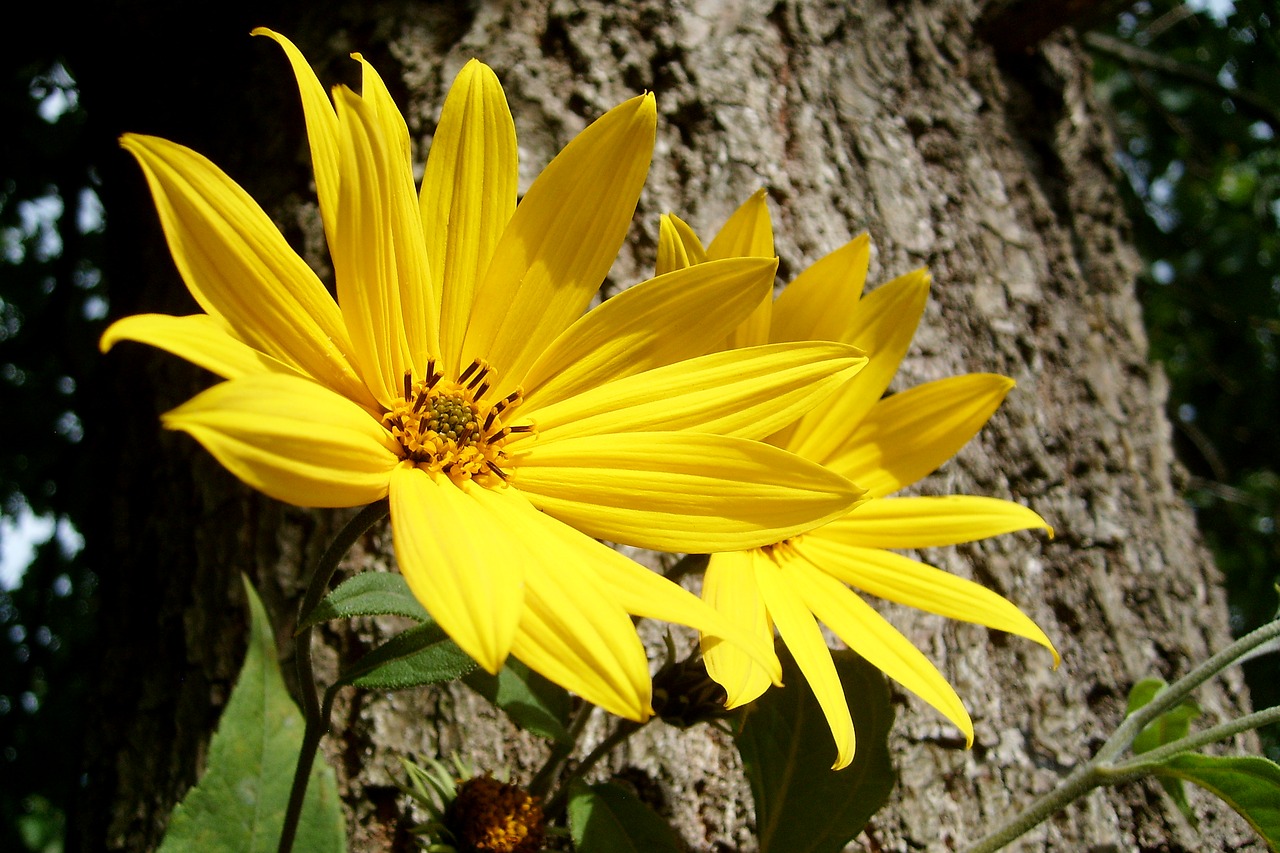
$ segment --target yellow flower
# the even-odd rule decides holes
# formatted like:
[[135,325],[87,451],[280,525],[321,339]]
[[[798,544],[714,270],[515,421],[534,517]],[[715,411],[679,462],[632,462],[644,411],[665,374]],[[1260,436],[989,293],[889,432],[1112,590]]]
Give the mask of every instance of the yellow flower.
[[138,315],[118,321],[102,337],[103,350],[126,338],[166,349],[227,379],[163,416],[164,426],[189,433],[238,478],[276,499],[312,507],[358,506],[388,497],[397,563],[414,593],[449,635],[486,670],[496,672],[509,654],[607,710],[639,721],[651,713],[647,659],[629,615],[667,619],[736,641],[780,678],[771,650],[688,593],[591,538],[665,550],[736,549],[774,542],[844,513],[862,494],[842,477],[755,441],[801,414],[866,363],[860,352],[842,344],[786,345],[703,355],[769,291],[776,260],[730,260],[703,272],[685,270],[637,286],[583,315],[625,237],[650,160],[657,117],[652,95],[631,99],[589,126],[548,166],[517,206],[517,152],[513,121],[495,74],[476,60],[464,66],[445,102],[419,193],[414,188],[408,128],[380,78],[363,60],[362,95],[337,86],[330,99],[298,50],[276,32],[258,29],[285,49],[301,92],[320,208],[336,278],[337,302],[247,194],[207,159],[173,142],[130,134],[121,140],[146,174],[176,266],[203,313],[190,316]]
[[[870,499],[834,522],[762,547],[712,555],[704,580],[703,599],[763,638],[772,638],[775,626],[816,695],[838,746],[835,768],[847,766],[854,754],[854,732],[846,700],[816,618],[856,652],[951,719],[972,745],[973,724],[955,691],[923,654],[848,587],[938,614],[1021,635],[1056,651],[1044,633],[1012,603],[982,586],[885,550],[923,548],[967,542],[1021,529],[1050,527],[1034,512],[1010,501],[971,496],[883,498],[917,481],[955,454],[989,419],[1014,383],[1001,375],[971,374],[935,381],[882,398],[907,349],[924,308],[930,279],[926,270],[913,271],[861,297],[869,262],[869,240],[863,235],[808,267],[774,301],[767,299],[725,341],[726,348],[811,339],[854,343],[868,351],[870,363],[838,392],[835,400],[767,438],[768,442],[823,465],[867,489]],[[661,221],[658,272],[663,273],[729,257],[773,256],[772,231],[763,189],[741,206],[705,251],[690,227],[670,214]],[[770,686],[769,673],[735,647],[705,644],[707,671],[726,688],[730,708],[753,700]]]

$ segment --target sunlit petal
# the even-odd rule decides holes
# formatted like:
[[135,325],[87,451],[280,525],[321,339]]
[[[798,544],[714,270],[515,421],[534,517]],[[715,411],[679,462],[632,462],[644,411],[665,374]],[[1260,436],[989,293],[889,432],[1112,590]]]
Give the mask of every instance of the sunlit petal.
[[1014,384],[1013,380],[994,374],[968,374],[923,384],[883,399],[875,404],[866,416],[825,461],[828,466],[867,489],[869,496],[882,497],[919,480],[956,454],[990,418]]
[[465,64],[450,88],[429,152],[420,198],[423,234],[432,265],[435,293],[441,296],[441,351],[446,372],[456,374],[460,366],[458,360],[479,281],[483,278],[500,236],[512,217],[517,202],[518,158],[514,124],[502,89],[492,69],[473,59]]
[[864,286],[870,258],[870,239],[863,233],[840,248],[823,257],[804,270],[784,289],[774,303],[770,341],[826,340],[854,342],[848,334],[852,329]]
[[260,373],[217,384],[162,417],[165,427],[190,433],[225,467],[247,484],[283,502],[309,507],[345,507],[370,503],[385,496],[391,471],[399,461],[395,441],[370,414],[352,402],[311,381],[291,375]]
[[246,345],[229,334],[223,324],[208,315],[175,316],[158,314],[141,314],[123,318],[110,325],[100,339],[100,350],[105,353],[120,341],[134,341],[151,345],[176,355],[227,379],[262,372],[297,373],[291,367]]
[[[340,124],[341,181],[337,241],[331,248],[340,305],[365,382],[378,400],[388,408],[400,397],[404,373],[415,366],[406,335],[397,257],[398,240],[394,229],[401,226],[392,194],[410,192],[411,186],[394,187],[390,166],[393,155],[387,151],[371,106],[349,90],[339,86],[334,93]],[[416,224],[411,233],[415,239],[420,230]]]
[[870,548],[913,549],[966,543],[1019,530],[1039,528],[1053,534],[1052,528],[1034,511],[1014,502],[988,497],[957,495],[934,497],[899,497],[866,501],[856,512],[836,521],[824,528],[824,534],[848,545]]
[[515,530],[501,512],[496,512],[490,492],[467,481],[460,486],[441,473],[430,473],[406,463],[396,467],[390,477],[390,510],[395,550],[400,569],[415,596],[456,643],[485,669],[496,674],[510,652],[524,606],[525,578],[524,565],[547,543],[542,540],[529,541],[524,530]]
[[823,401],[857,372],[866,361],[859,350],[835,343],[790,343],[719,352],[609,382],[568,398],[559,403],[523,412],[535,422],[542,443],[590,435],[644,431],[687,430],[757,439],[763,438]]
[[[852,761],[856,744],[853,724],[846,697],[828,647],[814,616],[809,600],[814,597],[810,575],[795,570],[795,560],[785,560],[780,564],[773,559],[764,558],[755,560],[755,577],[772,619],[824,713],[836,744],[837,754],[833,769],[843,768]],[[790,689],[800,689],[800,685],[790,685]]]
[[[816,461],[825,462],[842,444],[854,425],[860,424],[868,412],[883,396],[908,349],[926,303],[930,279],[926,271],[920,270],[889,282],[861,299],[844,333],[831,339],[853,344],[867,352],[870,362],[828,405],[797,422],[785,441],[779,436],[771,441]],[[827,339],[823,334],[816,334],[817,339]]]
[[536,510],[532,510],[537,521],[567,549],[578,555],[568,562],[591,567],[602,589],[627,612],[636,616],[686,625],[702,632],[704,648],[735,648],[747,660],[752,662],[765,683],[781,683],[781,666],[773,650],[771,629],[763,634],[731,618],[726,617],[683,588],[599,542]]
[[558,402],[609,381],[706,353],[714,343],[735,327],[770,293],[777,261],[773,259],[734,259],[703,264],[695,269],[683,269],[628,288],[583,316],[550,344],[524,378],[525,406],[530,409]]
[[395,258],[395,281],[399,291],[399,302],[406,341],[416,376],[423,376],[428,358],[439,354],[439,322],[440,300],[430,268],[419,206],[414,189],[411,144],[406,123],[383,81],[370,64],[357,52],[351,56],[362,64],[362,100],[373,107],[372,115],[376,118],[381,154],[385,159],[383,191],[390,219],[390,236]]
[[[715,554],[711,555],[702,583],[702,599],[712,607],[771,647],[773,639],[773,625],[755,579],[754,563],[758,555],[755,549]],[[701,646],[708,675],[727,690],[726,708],[732,709],[752,701],[763,693],[774,680],[741,646],[722,642],[712,642],[704,635]]]
[[533,441],[527,449],[516,444],[514,481],[535,506],[593,536],[659,550],[682,552],[713,552],[742,549],[777,542],[839,516],[860,499],[861,490],[826,469],[755,441],[690,433],[630,433],[620,437],[608,435],[569,439],[542,446]]
[[[974,734],[972,722],[958,695],[934,665],[908,640],[856,594],[805,559],[808,555],[806,538],[796,549],[804,556],[787,561],[788,577],[808,608],[843,641],[871,664],[934,707],[962,731],[968,746],[972,745]],[[771,611],[778,620],[770,597]]]
[[339,184],[338,124],[336,114],[327,92],[300,51],[285,36],[263,27],[252,30],[252,35],[268,36],[283,48],[294,72],[301,98],[311,153],[320,209],[328,243],[331,247],[335,241]]
[[541,173],[523,198],[499,242],[476,296],[476,303],[466,335],[460,364],[478,356],[487,359],[505,384],[494,388],[499,395],[512,388],[546,346],[583,313],[616,257],[630,223],[649,166],[656,128],[656,108],[653,96],[645,94],[614,108],[579,134]]
[[347,359],[352,351],[341,314],[319,279],[292,249],[255,201],[206,158],[184,147],[159,138],[125,134],[120,144],[137,158],[148,180],[174,261],[194,298],[206,312],[222,319],[247,344],[298,369],[353,400],[372,404],[372,400]]
[[1052,652],[1055,667],[1060,659],[1053,644],[1039,627],[1010,601],[981,585],[888,551],[854,546],[846,543],[841,533],[830,526],[801,540],[803,553],[832,576],[872,595],[950,618],[978,624],[1018,635],[1040,644]]
[[[710,260],[737,257],[774,257],[774,245],[771,220],[766,201],[766,190],[760,189],[738,208],[707,248],[707,256]],[[768,343],[769,339],[773,302],[771,296],[760,302],[750,316],[728,336],[725,346],[729,348],[752,346]]]
[[688,224],[673,214],[664,214],[660,219],[660,234],[655,273],[660,276],[673,271],[684,269],[705,262],[708,258],[701,242]]

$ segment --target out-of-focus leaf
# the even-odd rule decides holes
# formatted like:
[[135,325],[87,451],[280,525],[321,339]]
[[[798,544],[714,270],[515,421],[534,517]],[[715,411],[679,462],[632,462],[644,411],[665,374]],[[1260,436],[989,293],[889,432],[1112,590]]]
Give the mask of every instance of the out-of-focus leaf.
[[[245,585],[252,617],[246,660],[209,747],[209,760],[204,776],[175,809],[160,853],[273,853],[277,847],[304,731],[304,720],[286,691],[278,664],[272,630],[262,604],[246,578]],[[323,853],[346,851],[346,835],[333,772],[319,758],[314,766],[300,818],[295,849]]]
[[564,744],[572,740],[566,728],[570,709],[570,698],[566,691],[530,669],[514,658],[509,658],[496,677],[482,670],[477,670],[466,677],[466,683],[493,704],[504,711],[518,725],[530,732]]
[[304,616],[298,627],[303,628],[334,619],[379,615],[395,615],[411,618],[421,623],[430,621],[429,615],[413,595],[403,577],[397,573],[381,572],[365,572],[356,575],[341,584],[322,600],[311,613]]
[[1253,827],[1272,851],[1280,851],[1280,766],[1264,758],[1253,756],[1210,756],[1193,753],[1178,753],[1156,767],[1155,773],[1158,777],[1189,781],[1209,791],[1229,805]]
[[849,650],[832,653],[855,724],[856,752],[852,764],[839,772],[831,770],[834,747],[827,722],[810,688],[789,654],[782,652],[784,689],[772,688],[748,708],[735,738],[755,800],[760,853],[836,853],[861,832],[873,814],[885,804],[896,780],[889,758],[887,740],[893,717],[888,688],[881,672]]
[[[1133,741],[1132,749],[1135,754],[1141,754],[1185,737],[1189,733],[1191,721],[1201,714],[1201,710],[1197,704],[1191,701],[1184,701],[1158,717],[1145,727]],[[1150,703],[1167,685],[1161,678],[1148,678],[1136,683],[1129,693],[1127,716],[1131,715],[1140,708]],[[1197,819],[1187,799],[1185,788],[1180,780],[1166,777],[1159,780],[1162,786],[1180,810],[1194,826]]]
[[570,796],[567,808],[571,835],[576,853],[682,853],[683,845],[668,824],[626,788],[610,783],[588,785],[576,779],[570,786]]
[[395,690],[458,679],[474,670],[477,665],[445,633],[435,622],[429,622],[403,632],[367,654],[346,669],[339,678],[338,683],[362,688]]

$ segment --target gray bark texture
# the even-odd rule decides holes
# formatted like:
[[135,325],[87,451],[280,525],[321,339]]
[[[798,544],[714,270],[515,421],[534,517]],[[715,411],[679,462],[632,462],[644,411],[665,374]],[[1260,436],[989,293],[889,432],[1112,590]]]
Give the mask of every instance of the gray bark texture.
[[[228,6],[200,32],[166,30],[165,14],[123,3],[81,25],[78,74],[107,143],[121,129],[161,133],[208,154],[262,202],[296,246],[327,270],[293,81],[275,46],[246,32],[264,23],[294,38],[326,83],[356,82],[355,49],[375,63],[401,102],[423,157],[449,81],[472,55],[492,65],[506,88],[520,140],[522,186],[590,119],[645,88],[658,95],[658,149],[632,232],[607,286],[617,289],[652,275],[660,213],[677,212],[707,239],[750,192],[768,187],[783,281],[865,229],[874,243],[873,284],[927,264],[936,283],[920,330],[895,387],[970,371],[1004,372],[1019,384],[987,429],[918,491],[991,495],[1024,501],[1055,525],[1055,540],[1025,533],[921,555],[932,563],[993,588],[1023,607],[1059,645],[1061,669],[1034,644],[897,607],[882,609],[943,671],[965,700],[977,727],[975,748],[957,749],[957,733],[924,704],[900,694],[892,746],[900,781],[893,799],[850,850],[956,850],[1035,798],[1095,749],[1120,720],[1128,687],[1148,674],[1172,678],[1230,640],[1223,591],[1179,491],[1160,370],[1151,366],[1133,283],[1136,264],[1109,159],[1112,144],[1090,84],[1088,59],[1068,30],[1027,52],[1003,57],[977,33],[983,6],[974,0],[720,0],[615,4],[596,0],[514,0],[458,6],[407,2],[311,6],[305,14]],[[323,514],[278,505],[244,488],[185,437],[161,433],[156,416],[210,381],[174,358],[120,348],[94,440],[103,443],[104,515],[90,535],[110,619],[100,667],[104,705],[91,737],[85,790],[69,849],[147,850],[157,843],[172,805],[198,776],[209,734],[239,666],[246,618],[237,573],[256,581],[276,622],[287,673],[291,624],[305,577],[347,513]],[[396,759],[463,754],[527,780],[545,752],[462,686],[448,689],[342,695],[324,752],[338,772],[354,851],[409,849]],[[654,724],[624,746],[601,772],[619,773],[674,823],[692,851],[753,850],[751,801],[732,744],[705,726],[683,731]],[[1153,783],[1096,793],[1023,839],[1016,850],[1253,850],[1249,827],[1215,801],[1193,795],[1201,829],[1192,830]],[[104,190],[116,252],[113,312],[190,311],[135,169],[118,154],[104,167]],[[324,630],[316,652],[322,677],[387,635],[394,626],[372,622]],[[1241,712],[1248,698],[1235,672],[1196,695],[1211,722]],[[388,533],[368,535],[345,566],[392,568]],[[587,732],[598,740],[606,722],[595,718]]]

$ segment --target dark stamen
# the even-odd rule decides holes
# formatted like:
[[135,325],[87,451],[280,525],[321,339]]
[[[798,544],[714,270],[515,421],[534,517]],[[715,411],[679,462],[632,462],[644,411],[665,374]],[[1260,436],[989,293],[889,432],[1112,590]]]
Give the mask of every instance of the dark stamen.
[[518,425],[504,428],[504,431],[510,433],[532,433],[535,428],[531,425]]
[[486,460],[486,465],[491,472],[495,474],[505,482],[508,480],[507,475],[497,466],[492,461]]
[[491,370],[488,365],[483,365],[466,384],[467,389],[473,389],[479,385],[490,374]]
[[460,384],[465,383],[472,374],[480,368],[482,364],[481,360],[476,358],[470,366],[466,368],[460,376],[458,380]]
[[488,414],[483,424],[482,431],[488,432],[499,413],[499,410],[495,404]]
[[490,387],[490,383],[484,380],[473,393],[473,399],[477,401],[481,399]]
[[436,372],[436,362],[434,358],[429,358],[427,364],[426,370],[425,385],[427,389],[432,389],[442,376]]
[[403,377],[404,399],[409,400],[412,395],[412,375],[410,370],[406,370]]

